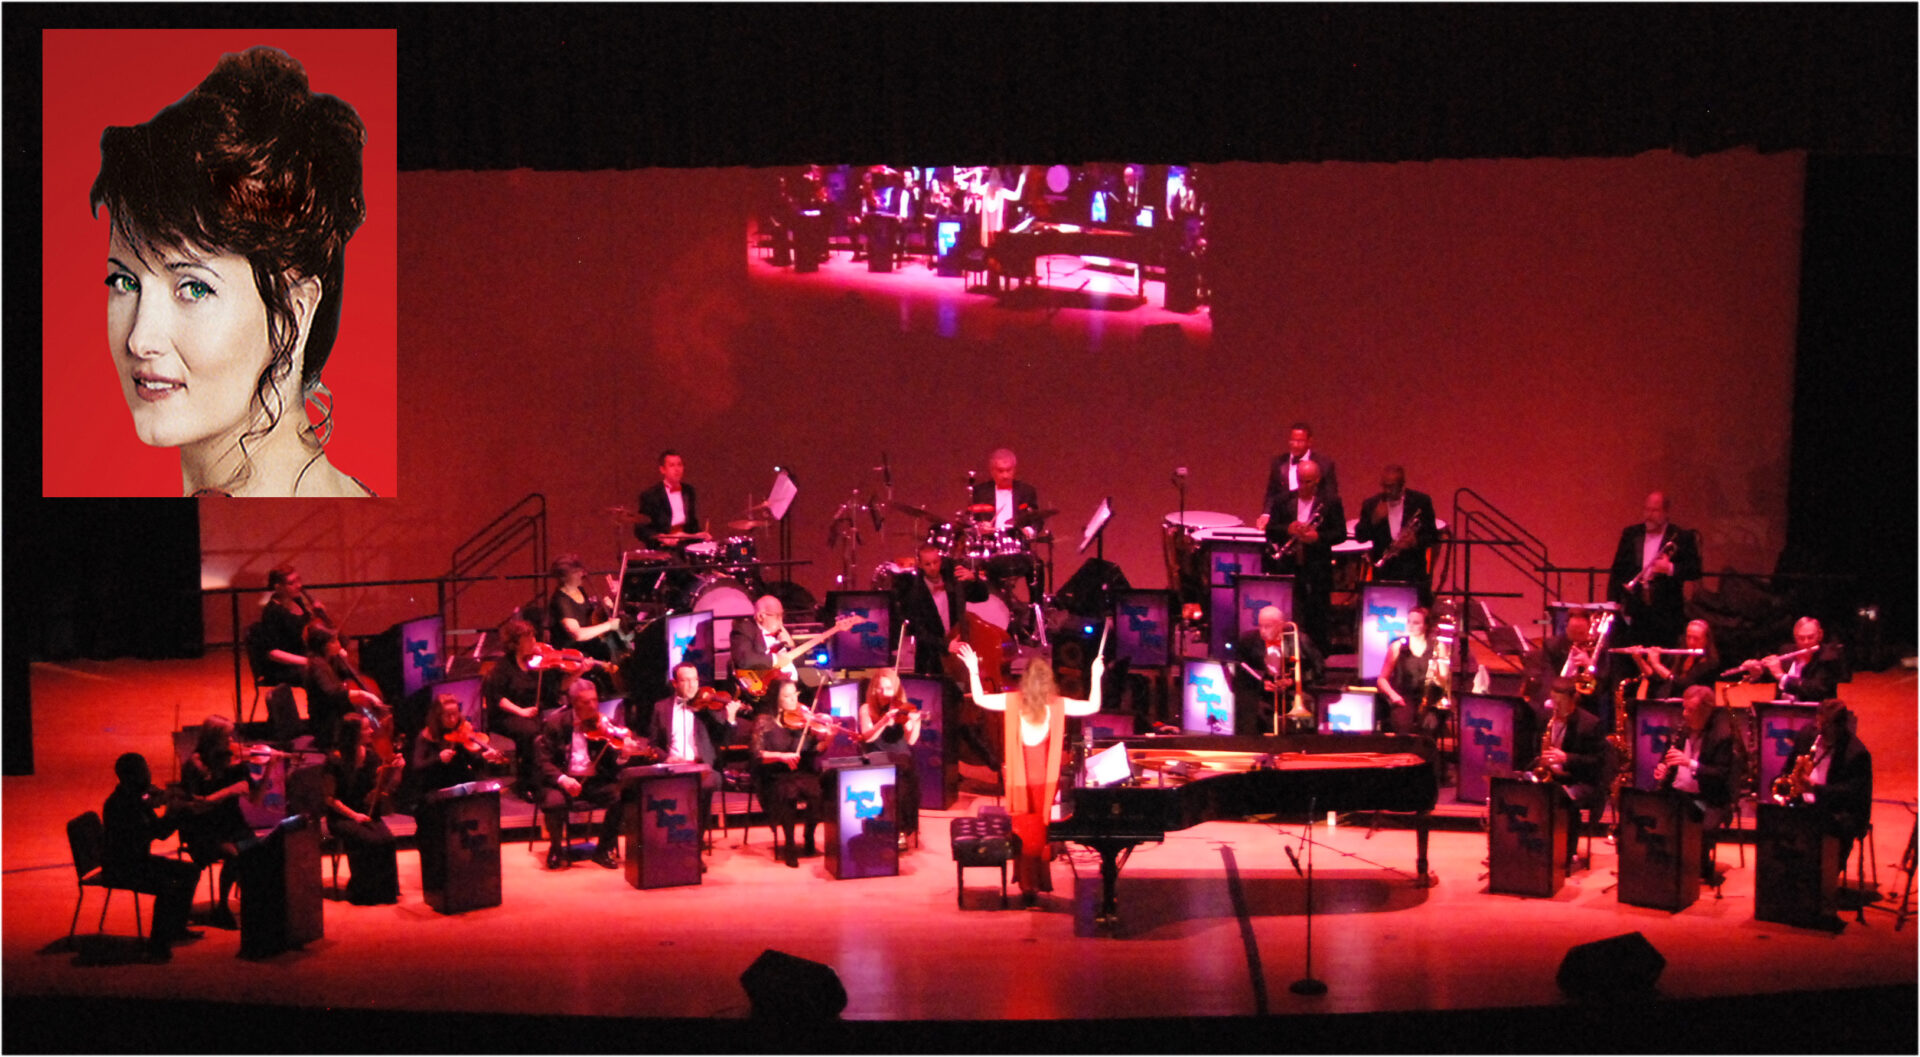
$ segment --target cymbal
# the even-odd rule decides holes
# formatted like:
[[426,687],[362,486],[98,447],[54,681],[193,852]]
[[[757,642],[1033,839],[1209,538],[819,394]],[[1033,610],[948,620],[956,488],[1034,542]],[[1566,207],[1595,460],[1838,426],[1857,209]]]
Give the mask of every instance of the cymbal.
[[750,506],[735,516],[738,519],[751,519],[756,513],[770,509],[770,501],[763,501]]
[[623,506],[604,507],[603,513],[619,521],[630,523],[637,523],[641,521],[652,520],[645,515],[633,513]]
[[748,518],[726,522],[729,528],[736,531],[751,531],[772,525],[772,521],[768,519],[757,519]]
[[1014,520],[1016,526],[1036,525],[1060,513],[1056,507],[1051,509],[1033,510],[1017,515]]
[[656,549],[636,549],[626,552],[628,560],[639,562],[670,562],[674,556],[668,551]]
[[874,504],[886,511],[896,511],[910,517],[936,521],[941,518],[924,509],[910,504],[880,500]]
[[991,514],[995,512],[995,505],[991,503],[975,503],[963,509],[962,514],[969,514],[973,515],[986,514]]

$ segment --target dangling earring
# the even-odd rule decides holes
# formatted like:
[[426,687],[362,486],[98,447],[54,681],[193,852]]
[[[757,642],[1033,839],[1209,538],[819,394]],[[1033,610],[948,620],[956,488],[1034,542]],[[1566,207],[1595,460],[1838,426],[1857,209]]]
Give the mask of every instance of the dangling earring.
[[[318,444],[323,448],[330,438],[332,430],[333,395],[324,381],[316,379],[304,395],[304,404],[308,412],[306,421],[310,432],[314,435]],[[315,424],[310,409],[317,406],[319,410],[319,422]]]

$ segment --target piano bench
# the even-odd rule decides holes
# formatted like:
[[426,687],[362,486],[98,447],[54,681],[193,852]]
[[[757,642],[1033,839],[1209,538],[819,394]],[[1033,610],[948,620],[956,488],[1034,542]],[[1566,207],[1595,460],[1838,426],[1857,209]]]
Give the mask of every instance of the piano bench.
[[985,814],[974,817],[960,817],[952,819],[950,833],[953,856],[956,865],[957,903],[964,910],[964,871],[966,867],[999,866],[1002,909],[1007,907],[1007,865],[1020,854],[1020,839],[1012,831],[1010,816],[1003,814]]

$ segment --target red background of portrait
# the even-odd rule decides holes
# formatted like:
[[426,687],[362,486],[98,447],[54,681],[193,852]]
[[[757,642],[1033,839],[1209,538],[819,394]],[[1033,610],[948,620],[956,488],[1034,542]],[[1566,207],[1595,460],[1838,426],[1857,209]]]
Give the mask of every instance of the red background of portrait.
[[280,48],[304,65],[313,91],[336,95],[354,107],[369,131],[363,159],[367,218],[347,247],[348,284],[340,332],[322,377],[335,394],[334,432],[327,451],[334,466],[359,478],[383,497],[396,495],[396,36],[393,30],[49,30],[43,34],[43,494],[50,496],[179,496],[181,487],[178,449],[148,447],[138,442],[104,342],[106,216],[91,217],[86,196],[99,167],[99,138],[105,126],[139,124],[186,94],[212,70],[220,55],[263,44]]

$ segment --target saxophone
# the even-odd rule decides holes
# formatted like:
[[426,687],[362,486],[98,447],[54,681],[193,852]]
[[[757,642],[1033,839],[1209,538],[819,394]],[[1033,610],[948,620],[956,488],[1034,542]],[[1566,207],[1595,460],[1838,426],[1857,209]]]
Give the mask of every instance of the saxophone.
[[1626,701],[1626,687],[1631,680],[1622,679],[1616,686],[1614,693],[1614,733],[1608,736],[1608,743],[1615,749],[1619,762],[1612,781],[1610,794],[1617,802],[1620,791],[1632,779],[1634,767],[1634,741]]
[[1550,764],[1544,759],[1545,753],[1551,749],[1551,720],[1550,718],[1542,733],[1541,743],[1535,763],[1529,770],[1526,776],[1529,781],[1543,783],[1551,779],[1552,769]]
[[1798,759],[1793,767],[1776,778],[1772,786],[1772,794],[1777,803],[1790,804],[1799,803],[1804,794],[1811,788],[1811,771],[1817,758],[1822,754],[1823,736],[1817,736],[1809,752]]

